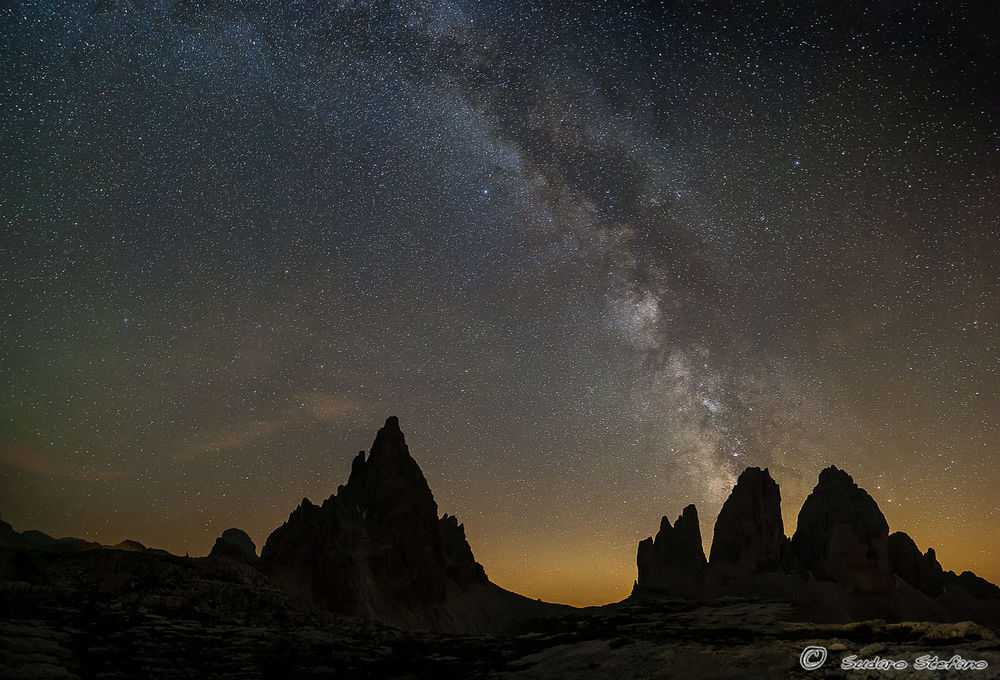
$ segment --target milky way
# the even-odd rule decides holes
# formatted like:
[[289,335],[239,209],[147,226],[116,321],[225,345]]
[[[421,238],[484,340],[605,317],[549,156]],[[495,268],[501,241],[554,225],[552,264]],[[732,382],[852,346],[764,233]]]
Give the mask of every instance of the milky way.
[[707,542],[717,510],[744,466],[768,466],[782,487],[787,530],[822,466],[846,468],[879,502],[891,526],[936,549],[943,565],[999,579],[1000,313],[1000,101],[997,96],[1000,13],[992,3],[610,3],[599,9],[518,2],[99,2],[14,2],[0,8],[0,286],[0,513],[17,528],[116,542],[127,537],[182,553],[205,554],[223,528],[241,526],[260,544],[305,494],[317,501],[333,493],[387,414],[396,414],[442,509],[464,520],[474,552],[495,582],[531,596],[580,604],[611,601],[631,588],[636,544],[691,501],[698,505]]

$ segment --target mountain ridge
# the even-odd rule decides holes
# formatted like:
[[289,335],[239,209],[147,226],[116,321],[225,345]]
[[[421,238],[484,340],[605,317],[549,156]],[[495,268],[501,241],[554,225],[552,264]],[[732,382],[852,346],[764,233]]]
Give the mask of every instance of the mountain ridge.
[[[845,472],[832,465],[820,472],[818,482],[801,507],[792,537],[784,535],[780,489],[766,468],[745,468],[719,512],[706,558],[696,505],[688,505],[673,524],[663,515],[657,534],[639,542],[636,555],[637,578],[626,602],[667,597],[694,600],[732,595],[775,598],[792,604],[795,617],[806,620],[847,621],[873,617],[895,620],[907,618],[941,621],[968,619],[989,624],[1000,623],[1000,588],[970,571],[944,571],[933,547],[922,552],[907,534],[890,529],[876,501]],[[411,456],[397,418],[388,417],[370,448],[354,457],[346,483],[318,505],[305,497],[267,538],[258,555],[253,540],[239,528],[226,529],[204,559],[219,568],[257,583],[261,578],[303,606],[342,617],[378,622],[404,628],[452,632],[496,632],[510,629],[529,618],[556,615],[570,608],[520,596],[492,583],[475,556],[457,516],[438,513],[438,505],[418,463]],[[68,554],[92,551],[127,552],[137,557],[180,558],[130,539],[110,547],[74,538],[56,539],[36,530],[19,533],[0,520],[0,549]]]
[[[670,596],[692,599],[737,595],[774,597],[793,603],[798,617],[808,620],[843,622],[877,617],[896,622],[908,618],[935,621],[971,620],[991,625],[1000,624],[1000,588],[971,572],[943,571],[933,547],[922,554],[912,539],[902,531],[889,534],[889,525],[875,500],[844,471],[832,466],[821,471],[816,485],[801,506],[795,531],[790,538],[783,533],[779,488],[766,469],[748,468],[742,473],[719,514],[707,564],[679,568],[676,556],[667,551],[652,555],[661,561],[651,564],[650,538],[640,541],[637,551],[638,575],[630,599]],[[661,570],[671,570],[673,580],[666,584],[651,576]],[[684,513],[697,523],[696,511],[691,505]],[[697,526],[688,529],[689,534],[701,536]]]

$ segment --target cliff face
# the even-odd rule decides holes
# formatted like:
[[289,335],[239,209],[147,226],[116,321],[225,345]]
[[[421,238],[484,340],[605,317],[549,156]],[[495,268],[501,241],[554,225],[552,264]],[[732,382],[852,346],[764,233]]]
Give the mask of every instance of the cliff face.
[[724,504],[716,521],[709,561],[714,567],[752,573],[775,571],[780,567],[785,539],[781,509],[780,490],[766,469],[752,467],[744,470],[731,494]]
[[931,597],[937,597],[944,592],[945,575],[933,549],[928,549],[925,554],[921,554],[914,541],[906,534],[902,532],[895,532],[888,537],[888,551],[890,563],[893,572],[905,581]]
[[637,553],[638,575],[637,586],[680,594],[695,589],[707,566],[703,548],[697,511],[694,505],[687,505],[672,527],[666,516],[662,517],[660,527],[655,538],[650,537],[640,542]]
[[502,619],[509,619],[520,607],[531,609],[535,603],[494,586],[474,557],[461,524],[452,516],[438,517],[438,508],[421,470],[410,454],[396,417],[390,417],[380,429],[368,455],[361,451],[354,460],[348,481],[318,507],[305,498],[285,523],[268,537],[261,554],[262,567],[280,587],[330,612],[372,619],[404,627],[443,630],[489,630]]
[[792,548],[799,561],[818,578],[835,580],[860,592],[886,592],[892,587],[894,581],[888,555],[888,524],[873,498],[857,485],[847,473],[832,466],[821,472],[818,484],[806,499],[799,513],[797,528],[792,538]]

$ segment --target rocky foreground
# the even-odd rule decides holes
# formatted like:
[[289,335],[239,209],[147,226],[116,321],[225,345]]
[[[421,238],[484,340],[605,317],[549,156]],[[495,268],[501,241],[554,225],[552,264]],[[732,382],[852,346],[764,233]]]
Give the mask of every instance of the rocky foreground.
[[[732,678],[845,677],[839,662],[852,654],[867,659],[907,660],[908,670],[852,671],[849,677],[995,677],[1000,667],[1000,643],[995,630],[972,623],[893,623],[866,621],[844,624],[790,622],[791,606],[776,601],[729,596],[707,601],[632,598],[621,604],[577,610],[526,622],[506,635],[453,635],[406,631],[301,607],[240,561],[222,557],[189,559],[137,552],[97,551],[56,556],[4,550],[5,573],[20,580],[4,582],[0,596],[0,677],[7,678],[554,678]],[[923,671],[912,669],[916,658],[933,655],[943,661],[956,656],[989,664],[983,671]],[[806,672],[798,660],[806,646],[826,647],[829,659],[817,670]]]

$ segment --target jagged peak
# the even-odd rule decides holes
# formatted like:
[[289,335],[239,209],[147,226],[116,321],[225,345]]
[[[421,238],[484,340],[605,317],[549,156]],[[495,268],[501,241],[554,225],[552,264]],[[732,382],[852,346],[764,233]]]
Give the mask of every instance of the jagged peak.
[[404,435],[400,428],[398,418],[394,416],[390,416],[378,431],[368,457],[368,463],[373,463],[376,459],[394,456],[400,456],[406,458],[410,458]]
[[304,505],[269,536],[261,553],[261,567],[276,579],[292,581],[319,605],[332,611],[407,623],[418,621],[423,625],[437,625],[434,612],[447,610],[450,594],[456,588],[463,590],[489,583],[482,566],[477,563],[466,538],[464,526],[452,514],[439,517],[436,502],[418,463],[410,456],[396,417],[390,417],[379,431],[367,456],[363,450],[353,458],[348,482],[324,502],[322,511]]
[[[401,504],[420,509],[421,514],[432,515],[437,520],[437,507],[422,471],[417,463],[410,455],[397,416],[389,416],[379,430],[369,452],[359,451],[352,460],[350,473],[346,484],[338,485],[336,493],[326,499],[320,507],[327,509],[344,504],[349,508],[355,508],[365,517],[372,508],[378,508],[382,513],[391,512]],[[293,514],[302,510],[308,511],[319,508],[306,497]]]
[[758,478],[768,482],[776,483],[769,472],[769,468],[765,467],[763,469],[759,467],[746,467],[741,473],[737,480],[737,487],[740,483],[750,481]]
[[847,507],[852,508],[852,522],[865,525],[867,533],[883,533],[887,535],[889,528],[884,516],[874,498],[863,488],[859,486],[847,472],[832,465],[820,472],[817,485],[806,499],[799,513],[799,522],[803,520],[804,516],[813,512],[820,506],[837,508],[843,513]]
[[775,570],[780,566],[781,552],[785,539],[781,508],[780,490],[767,468],[747,467],[743,471],[722,507],[716,520],[709,560],[712,565],[752,573]]
[[657,541],[661,541],[661,536],[665,537],[679,530],[684,531],[696,530],[700,533],[700,528],[696,505],[690,504],[684,508],[682,512],[672,525],[667,515],[661,517],[660,527],[657,536]]
[[844,470],[838,468],[833,464],[820,472],[818,479],[818,486],[844,485],[856,487],[858,486],[851,475]]
[[698,523],[698,515],[696,507],[693,503],[684,508],[675,525],[682,520],[690,522],[691,521]]

